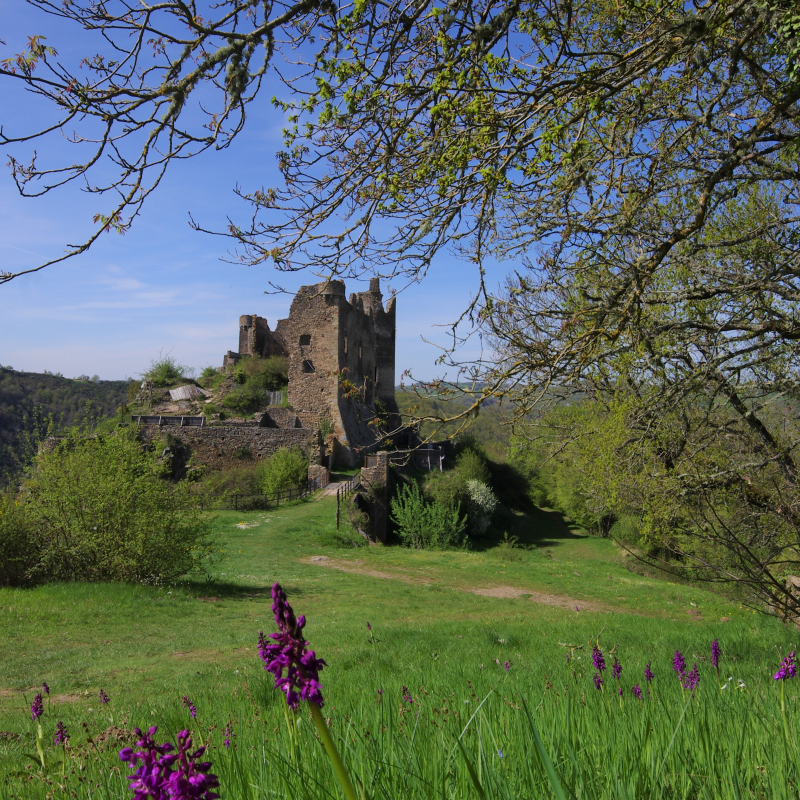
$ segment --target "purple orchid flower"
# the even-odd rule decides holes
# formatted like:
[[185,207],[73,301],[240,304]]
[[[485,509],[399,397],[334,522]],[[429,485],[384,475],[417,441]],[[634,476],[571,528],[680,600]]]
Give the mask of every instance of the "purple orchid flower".
[[619,680],[622,673],[622,669],[621,665],[615,657],[612,669],[612,674],[613,678]]
[[677,649],[673,658],[673,669],[681,676],[684,674],[686,665],[685,659],[682,653]]
[[98,695],[99,699],[102,704],[107,704],[111,701],[110,700],[109,696],[105,693],[103,689],[101,688]]
[[795,677],[797,673],[797,666],[795,662],[795,651],[791,651],[781,662],[779,670],[774,674],[773,679],[776,680],[783,680]]
[[648,662],[645,668],[644,673],[645,681],[649,683],[653,680],[654,674],[651,670],[651,662]]
[[688,690],[694,693],[699,683],[700,677],[698,668],[695,662],[691,671],[682,676],[681,681],[684,690]]
[[138,752],[131,748],[123,748],[119,754],[120,760],[138,768],[133,775],[128,776],[129,787],[134,793],[134,800],[215,800],[220,796],[211,790],[219,786],[218,777],[210,772],[211,763],[197,761],[207,748],[200,747],[192,753],[192,740],[187,729],[177,735],[177,753],[170,753],[176,748],[168,742],[158,746],[152,738],[158,729],[154,725],[144,735],[137,727],[134,732],[143,738],[137,743]]
[[43,701],[41,693],[37,693],[32,703],[30,711],[32,720],[35,722],[38,718],[42,716],[44,712]]
[[711,656],[712,664],[715,668],[719,669],[719,663],[721,655],[721,650],[717,639],[712,641],[711,648]]
[[63,721],[59,721],[57,724],[55,736],[54,741],[55,745],[65,745],[70,738],[65,725],[64,725]]
[[638,684],[635,684],[632,689],[632,692],[637,699],[641,699],[642,697],[642,691]]
[[594,684],[596,689],[600,690],[604,682],[600,674],[601,673],[595,673],[593,677]]
[[196,707],[187,696],[183,696],[182,703],[184,707],[189,709],[192,719],[196,719]]
[[276,582],[272,588],[272,609],[279,631],[268,635],[276,643],[269,643],[263,632],[259,632],[258,649],[266,670],[270,671],[275,677],[275,687],[285,693],[288,706],[293,709],[298,708],[300,700],[312,701],[322,708],[324,702],[319,681],[319,671],[326,665],[324,660],[316,658],[314,651],[307,649],[308,642],[304,639],[303,630],[306,623],[305,616],[296,617],[280,585]]
[[595,668],[598,672],[602,673],[606,668],[603,653],[597,645],[594,645],[592,652],[592,661]]

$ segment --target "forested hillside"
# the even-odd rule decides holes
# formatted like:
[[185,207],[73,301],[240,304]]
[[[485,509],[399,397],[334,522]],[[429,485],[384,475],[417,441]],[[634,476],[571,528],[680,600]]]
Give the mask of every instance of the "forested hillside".
[[88,411],[91,416],[109,416],[127,399],[129,381],[73,380],[56,375],[21,372],[0,365],[0,485],[4,484],[17,470],[25,434],[34,432],[37,418],[45,420],[51,416],[57,429],[62,430],[83,418]]
[[[491,457],[497,460],[504,460],[511,433],[510,421],[511,417],[496,399],[492,398],[483,404],[477,414],[472,416],[466,431],[472,438],[483,446]],[[458,395],[446,400],[430,394],[426,396],[422,391],[418,393],[412,390],[396,388],[396,399],[404,422],[408,422],[415,418],[453,418],[463,412],[472,402],[472,396],[468,394]],[[438,440],[454,436],[465,425],[465,420],[460,419],[440,427],[438,423],[431,421],[422,422],[421,433]]]

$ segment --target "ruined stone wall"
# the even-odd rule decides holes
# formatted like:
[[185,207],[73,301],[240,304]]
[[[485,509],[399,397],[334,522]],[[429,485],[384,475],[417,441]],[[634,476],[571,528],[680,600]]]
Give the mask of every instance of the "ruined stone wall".
[[294,298],[284,328],[287,350],[289,354],[289,380],[288,397],[291,407],[295,409],[304,424],[320,425],[320,419],[324,417],[332,424],[339,434],[344,435],[338,413],[339,325],[340,309],[347,304],[344,297],[344,284],[340,281],[332,281],[327,284],[302,287]]
[[276,407],[270,407],[268,411],[264,412],[257,417],[257,423],[260,427],[279,428],[295,428],[306,427],[313,428],[316,426],[302,426],[296,411],[292,408]]
[[362,468],[360,474],[360,482],[365,491],[363,495],[363,503],[366,507],[370,522],[369,538],[384,543],[388,540],[390,525],[390,486],[391,474],[389,468],[388,452],[383,451],[376,453],[376,462],[373,466]]
[[299,428],[271,428],[244,426],[228,426],[196,428],[171,427],[165,430],[156,426],[142,426],[139,430],[143,441],[151,442],[168,435],[189,449],[196,462],[214,470],[223,470],[238,466],[253,460],[266,458],[280,449],[299,446],[312,464],[320,464],[322,457],[322,441],[319,431]]
[[239,337],[238,352],[234,353],[228,350],[224,364],[235,363],[238,357],[247,356],[259,356],[265,358],[275,355],[287,355],[282,336],[276,331],[271,331],[266,319],[257,315],[242,315],[239,320]]

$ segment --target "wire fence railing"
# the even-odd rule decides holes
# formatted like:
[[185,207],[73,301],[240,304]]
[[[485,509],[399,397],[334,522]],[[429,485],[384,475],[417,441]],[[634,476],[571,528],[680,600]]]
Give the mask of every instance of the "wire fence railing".
[[361,475],[360,470],[338,487],[336,495],[337,500],[336,509],[336,528],[339,529],[340,525],[340,511],[341,503],[357,489],[360,484]]
[[321,482],[315,479],[307,482],[304,486],[285,490],[272,494],[247,494],[235,492],[219,493],[206,493],[193,495],[194,501],[199,507],[201,511],[212,510],[266,510],[279,507],[281,503],[286,503],[302,499],[312,494],[322,487]]

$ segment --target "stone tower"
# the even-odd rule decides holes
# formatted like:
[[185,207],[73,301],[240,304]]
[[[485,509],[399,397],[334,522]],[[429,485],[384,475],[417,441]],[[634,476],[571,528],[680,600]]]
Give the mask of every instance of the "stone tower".
[[[289,359],[289,402],[305,425],[318,424],[324,419],[331,425],[343,455],[349,450],[348,462],[357,463],[358,453],[376,442],[378,431],[371,423],[377,410],[397,414],[394,392],[395,370],[395,299],[391,298],[384,308],[378,279],[371,279],[369,291],[345,296],[344,282],[336,280],[301,288],[294,299],[283,331]],[[347,396],[342,387],[342,379],[357,389],[357,397]]]

